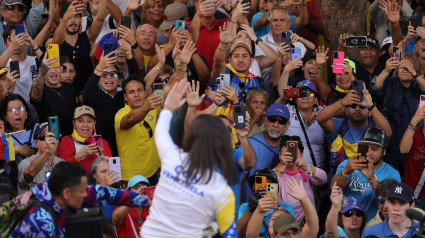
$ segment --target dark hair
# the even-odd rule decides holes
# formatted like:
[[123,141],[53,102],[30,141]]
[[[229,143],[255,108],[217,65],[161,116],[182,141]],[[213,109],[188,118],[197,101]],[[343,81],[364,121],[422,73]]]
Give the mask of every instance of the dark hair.
[[171,75],[173,74],[173,70],[171,66],[170,68],[170,66],[165,64],[165,65],[160,68],[158,72],[158,77],[165,74],[169,74]]
[[7,43],[7,39],[10,35],[11,37],[11,31],[15,29],[15,25],[11,25],[13,26],[8,26],[3,32],[3,37],[4,43]]
[[[252,57],[256,56],[255,55],[255,47],[256,49],[255,44],[255,42],[251,40],[250,39],[251,45],[250,44],[252,52]],[[237,28],[236,35],[242,30],[244,29],[241,28]]]
[[[234,155],[232,151],[230,137],[228,136],[223,136],[223,132],[226,131],[225,125],[218,117],[210,115],[201,115],[193,120],[186,131],[183,138],[182,147],[183,150],[188,153],[188,158],[184,165],[187,169],[186,174],[186,184],[188,185],[194,182],[198,182],[202,180],[202,182],[208,183],[212,176],[214,171],[219,170],[222,176],[226,179],[229,184],[234,184],[238,181],[232,159]],[[195,178],[198,174],[200,176]],[[205,176],[207,177],[205,181]]]
[[399,184],[398,183],[395,179],[387,179],[380,181],[377,186],[375,193],[375,197],[378,198],[378,196],[387,197],[391,187],[395,184]]
[[65,188],[72,188],[76,186],[81,185],[81,178],[86,176],[86,172],[83,167],[77,164],[65,161],[64,162],[58,163],[53,169],[48,182],[48,187],[50,191],[53,195],[59,196]]
[[144,89],[146,89],[146,84],[142,77],[140,76],[142,75],[132,74],[134,75],[130,75],[127,79],[123,81],[122,86],[123,91],[124,89],[124,94],[126,94],[126,90],[125,89],[127,84],[131,82],[131,81],[135,81],[139,82],[143,84]]
[[304,148],[304,147],[301,140],[299,136],[295,136],[283,135],[280,142],[280,146],[279,151],[284,145],[286,148],[287,141],[297,141],[298,143],[298,149],[301,151],[299,152],[303,152]]
[[113,237],[115,233],[114,228],[114,227],[110,221],[108,220],[103,216],[102,217],[102,228],[103,226],[102,234],[105,235],[109,237]]
[[[360,234],[362,234],[362,232],[366,224],[367,217],[367,213],[368,212],[364,211],[362,217],[362,223],[360,229]],[[339,210],[338,214],[338,218],[337,225],[341,227],[342,228],[344,228],[342,220],[342,216],[343,216],[341,212]]]
[[70,57],[67,55],[61,55],[60,58],[60,64],[63,65],[65,63],[70,63],[75,66],[73,61],[72,61],[71,57]]
[[25,119],[24,128],[27,130],[31,129],[33,124],[30,118],[31,118],[30,115],[29,108],[23,97],[18,94],[16,94],[12,93],[4,98],[4,100],[0,109],[1,113],[2,118],[3,116],[4,122],[5,131],[11,131],[12,129],[10,125],[6,119],[7,111],[9,102],[18,100],[22,102],[26,109],[27,114],[27,118]]

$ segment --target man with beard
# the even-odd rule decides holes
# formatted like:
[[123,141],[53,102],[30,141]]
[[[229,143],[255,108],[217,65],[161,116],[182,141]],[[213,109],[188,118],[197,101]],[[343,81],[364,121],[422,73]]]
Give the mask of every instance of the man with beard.
[[[278,156],[280,145],[281,137],[285,132],[289,126],[290,113],[288,107],[282,104],[271,104],[266,113],[266,118],[264,124],[265,130],[263,133],[259,133],[253,136],[248,139],[250,144],[255,152],[256,159],[256,163],[248,173],[247,176],[248,177],[258,169],[261,168],[275,168],[272,166],[276,166],[279,160]],[[249,183],[247,179],[243,179],[243,193],[242,202],[248,202],[250,196],[252,192]]]
[[75,89],[78,94],[82,93],[85,84],[89,77],[93,71],[93,65],[90,57],[90,53],[95,40],[99,34],[104,21],[107,15],[107,0],[99,0],[98,12],[91,25],[87,30],[81,33],[80,32],[82,20],[82,14],[84,9],[84,5],[75,1],[63,5],[60,14],[61,18],[60,23],[55,32],[53,39],[48,40],[47,44],[60,44],[60,55],[67,55],[73,60],[76,70],[77,75],[74,83]]
[[[350,90],[344,98],[325,108],[317,115],[317,120],[324,131],[330,146],[330,162],[331,170],[329,176],[331,180],[335,174],[337,166],[343,161],[354,156],[357,152],[357,142],[361,137],[363,133],[368,127],[372,127],[373,123],[378,127],[383,129],[387,137],[391,136],[392,133],[391,128],[389,123],[379,110],[376,108],[376,104],[372,102],[368,90],[363,90],[363,101],[361,101],[355,90]],[[347,116],[344,118],[339,118],[333,117],[341,110],[345,110]]]

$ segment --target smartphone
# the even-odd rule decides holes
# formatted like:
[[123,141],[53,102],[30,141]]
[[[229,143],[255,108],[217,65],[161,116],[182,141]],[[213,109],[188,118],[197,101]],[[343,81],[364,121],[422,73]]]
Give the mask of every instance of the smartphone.
[[298,154],[298,141],[287,141],[287,151],[291,153],[291,156],[293,159],[294,164],[296,160],[297,160]]
[[397,46],[393,46],[393,54],[392,56],[396,58],[399,62],[402,60],[402,48]]
[[276,183],[267,183],[266,186],[266,197],[269,197],[273,198],[275,206],[273,207],[276,208],[278,207],[278,201],[277,197],[278,193],[278,184]]
[[127,16],[122,16],[121,19],[121,25],[122,25],[130,29],[131,29],[131,17]]
[[[103,52],[104,50],[104,55],[106,55],[116,50],[115,44],[114,44],[110,42],[106,42],[104,45],[104,47]],[[114,57],[115,55],[115,53],[114,53],[110,55],[110,57]]]
[[251,3],[251,0],[243,0],[242,3],[243,4],[249,4],[250,7]]
[[19,74],[20,74],[19,61],[15,60],[17,61],[10,61],[9,68],[10,68],[10,72],[17,71],[18,73]]
[[110,157],[109,160],[109,170],[113,170],[117,172],[118,172],[118,175],[120,181],[122,179],[121,174],[120,157]]
[[264,176],[255,176],[254,191],[257,191],[259,187],[265,187],[266,185],[266,177]]
[[342,51],[334,51],[333,56],[333,63],[332,65],[333,73],[337,74],[341,74],[343,73],[344,63],[344,52]]
[[[158,82],[154,83],[152,87],[153,87],[153,93],[154,95],[158,95],[161,96],[162,100],[164,100],[164,92],[163,87],[164,85],[162,81],[160,82]],[[158,81],[157,79],[156,81]]]
[[285,90],[285,94],[286,98],[303,98],[307,97],[307,90],[304,88],[293,88],[291,89],[287,89]]
[[102,135],[93,135],[91,138],[90,144],[96,144],[100,147],[101,147]]
[[425,95],[420,95],[419,108],[423,108],[421,107],[425,106]]
[[185,27],[185,21],[181,20],[176,20],[175,23],[175,31],[176,31],[182,28],[182,31],[184,31]]
[[215,5],[214,0],[206,0],[210,2],[210,8],[209,12],[215,12],[216,10],[215,9]]
[[367,45],[367,37],[365,36],[349,36],[345,41],[345,46],[348,47],[366,47]]
[[48,122],[49,132],[53,133],[54,134],[54,138],[58,140],[60,139],[59,122],[59,120],[57,116],[51,116],[53,117],[48,117]]
[[[293,60],[301,56],[302,56],[301,53],[301,49],[297,47],[295,48],[291,48],[292,57],[292,61]],[[302,58],[300,58],[299,61],[302,61]]]
[[82,4],[82,0],[75,0],[73,4],[73,5]]
[[292,34],[290,31],[283,31],[281,34],[281,42],[284,42],[286,45],[291,46],[292,42],[290,38]]
[[416,29],[418,27],[422,27],[422,17],[421,13],[417,12],[412,12],[411,21],[411,25]]
[[59,45],[57,44],[49,44],[48,47],[47,52],[48,50],[48,58],[50,58],[57,57],[58,61],[50,65],[53,66],[59,66],[60,64],[59,60],[60,58],[59,49]]
[[366,153],[368,152],[369,148],[370,147],[366,144],[358,144],[358,148],[357,153],[361,153],[360,154],[358,158],[359,160],[363,161],[364,164],[367,164],[368,163],[366,159]]
[[230,85],[230,74],[220,74],[219,78],[220,80],[220,88],[224,88],[228,85]]
[[360,98],[360,102],[364,101],[363,100],[363,80],[354,80],[352,83],[352,89],[356,91]]
[[144,190],[144,195],[147,196],[147,197],[152,199],[154,195],[155,186],[148,186],[150,187],[145,187]]
[[25,32],[25,28],[23,24],[18,24],[20,25],[16,25],[15,28],[15,35],[17,35]]
[[245,128],[246,116],[246,109],[244,104],[242,103],[237,103],[239,104],[234,104],[234,112],[235,124],[235,128],[239,129],[244,128]]

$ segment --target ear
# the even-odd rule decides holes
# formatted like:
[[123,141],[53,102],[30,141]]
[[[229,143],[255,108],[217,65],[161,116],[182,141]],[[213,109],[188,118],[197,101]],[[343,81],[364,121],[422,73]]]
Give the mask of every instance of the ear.
[[38,145],[38,140],[34,140],[34,143],[37,148]]
[[127,102],[128,100],[127,101],[127,96],[125,92],[125,88],[124,90],[124,101]]
[[413,202],[410,206],[410,208],[414,208],[415,206],[415,202]]
[[77,119],[73,119],[72,122],[74,129],[75,127],[75,120]]
[[72,192],[71,188],[65,188],[62,192],[62,197],[66,200],[68,200],[71,196]]
[[386,150],[387,149],[383,148],[383,156],[387,155],[386,154]]

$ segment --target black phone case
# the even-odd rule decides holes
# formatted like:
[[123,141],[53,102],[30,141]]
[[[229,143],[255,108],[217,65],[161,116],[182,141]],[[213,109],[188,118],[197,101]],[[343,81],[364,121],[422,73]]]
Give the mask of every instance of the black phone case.
[[246,110],[244,105],[242,104],[235,104],[234,107],[234,114],[235,124],[235,128],[245,128],[246,114]]
[[417,27],[421,27],[422,25],[422,17],[420,13],[418,12],[413,12],[412,15],[411,21],[411,25],[416,29]]
[[121,25],[125,26],[130,29],[131,29],[131,18],[127,16],[122,16],[121,19]]
[[10,68],[10,70],[11,72],[16,71],[20,74],[19,63],[19,61],[11,61],[9,66]]
[[348,37],[346,40],[346,46],[349,47],[366,47],[367,45],[367,38],[363,36],[354,36],[352,37]]
[[292,32],[286,31],[285,31],[281,33],[281,42],[283,42],[287,45],[291,47],[291,45],[292,43],[290,38],[292,34],[290,33]]

